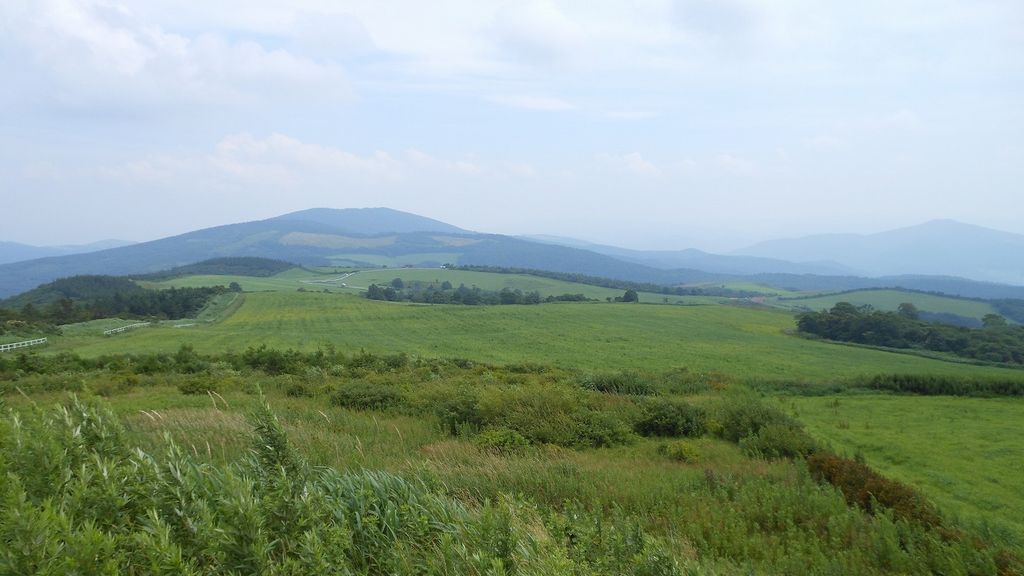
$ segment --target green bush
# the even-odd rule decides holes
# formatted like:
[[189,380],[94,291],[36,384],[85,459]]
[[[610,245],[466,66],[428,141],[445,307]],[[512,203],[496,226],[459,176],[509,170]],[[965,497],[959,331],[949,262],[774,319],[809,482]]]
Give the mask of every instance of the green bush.
[[187,395],[204,394],[211,392],[215,392],[219,390],[218,382],[207,376],[196,375],[187,377],[176,386],[180,392]]
[[293,382],[287,387],[285,392],[288,397],[312,397],[313,393],[309,386],[301,382]]
[[484,422],[478,406],[479,400],[477,394],[465,387],[452,388],[446,388],[427,397],[426,401],[427,405],[424,411],[435,414],[438,419],[442,430],[451,435],[456,436],[477,431],[483,426]]
[[619,445],[631,441],[633,437],[630,428],[619,414],[604,408],[584,392],[567,386],[557,385],[523,384],[519,386],[503,388],[488,388],[480,394],[479,413],[484,426],[506,428],[517,431],[532,443],[543,444],[553,444],[568,447],[597,447]]
[[646,400],[642,405],[642,418],[635,423],[634,428],[638,433],[645,436],[698,437],[704,434],[707,430],[707,416],[703,409],[680,400],[655,398]]
[[630,395],[652,395],[657,393],[653,381],[653,376],[637,371],[620,371],[622,372],[588,374],[580,377],[579,382],[583,388],[604,393]]
[[331,403],[337,406],[358,410],[387,410],[396,408],[403,403],[404,398],[400,390],[393,386],[377,384],[361,381],[353,381],[342,384],[335,388],[330,397]]
[[773,423],[763,426],[757,433],[741,439],[739,445],[747,455],[765,458],[800,458],[808,456],[816,450],[816,443],[805,431],[798,427],[790,425]]
[[528,440],[516,431],[505,428],[490,428],[483,431],[474,438],[474,443],[481,448],[487,451],[502,454],[518,454],[523,452],[530,444]]
[[663,443],[658,445],[657,449],[657,453],[677,462],[692,464],[700,463],[701,457],[700,452],[693,446],[687,442],[677,441],[679,442]]
[[727,441],[738,442],[745,437],[756,436],[765,426],[776,425],[794,427],[800,427],[796,421],[776,408],[768,406],[755,398],[749,397],[730,398],[718,406],[714,413],[716,434]]

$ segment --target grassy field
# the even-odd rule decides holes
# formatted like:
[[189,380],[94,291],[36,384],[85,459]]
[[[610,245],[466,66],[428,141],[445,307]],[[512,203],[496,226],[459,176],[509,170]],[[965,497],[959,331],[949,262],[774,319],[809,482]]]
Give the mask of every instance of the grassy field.
[[[442,282],[447,281],[457,288],[461,283],[469,287],[476,286],[484,290],[497,291],[505,288],[539,292],[543,297],[582,293],[589,298],[603,300],[622,296],[624,291],[521,274],[505,274],[432,268],[387,268],[329,274],[324,272],[293,269],[269,278],[206,275],[178,278],[154,284],[158,287],[190,287],[224,285],[236,282],[246,291],[288,291],[303,288],[309,290],[323,290],[356,292],[365,291],[370,284],[386,285],[396,278],[400,278],[404,281]],[[698,304],[717,304],[722,298],[669,296],[643,292],[638,295],[643,303]]]
[[869,464],[886,474],[919,487],[939,504],[942,509],[974,524],[988,523],[997,533],[1009,533],[1019,545],[1024,546],[1024,438],[1020,433],[1020,425],[1024,420],[1024,399],[961,398],[866,395],[785,399],[813,434],[849,456],[861,453]]
[[775,302],[780,306],[792,308],[807,308],[815,310],[821,310],[830,308],[839,302],[847,302],[857,305],[869,305],[879,310],[895,311],[901,303],[910,302],[922,311],[937,313],[949,313],[971,318],[980,319],[987,314],[998,313],[988,302],[960,299],[935,295],[897,290],[864,290],[854,292],[824,295],[812,298],[804,298],[793,300],[782,300]]
[[216,323],[185,328],[155,327],[107,338],[86,334],[53,339],[52,350],[73,350],[84,355],[157,351],[172,352],[185,342],[205,352],[240,351],[255,345],[312,350],[330,343],[342,349],[385,353],[402,352],[428,357],[462,357],[497,363],[534,362],[579,368],[614,369],[634,367],[660,369],[682,366],[701,371],[717,371],[746,378],[829,381],[851,376],[893,372],[1024,377],[1023,371],[972,366],[914,356],[806,340],[783,333],[793,327],[793,317],[787,312],[732,306],[677,306],[595,303],[565,303],[519,306],[413,305],[372,301],[350,294],[328,294],[317,292],[266,292],[245,294],[245,303],[227,319]]
[[807,294],[800,292],[753,282],[725,282],[727,283],[702,285],[698,284],[694,287],[723,287],[729,289],[740,291],[747,291],[783,297],[795,297]]

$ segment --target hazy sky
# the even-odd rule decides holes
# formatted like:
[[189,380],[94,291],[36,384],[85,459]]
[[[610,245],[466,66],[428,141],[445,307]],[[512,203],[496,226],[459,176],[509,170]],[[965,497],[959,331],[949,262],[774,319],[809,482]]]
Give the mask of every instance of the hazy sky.
[[263,218],[303,208],[389,206],[487,232],[557,234],[637,247],[729,249],[763,238],[829,231],[869,232],[947,217],[1024,234],[1024,3],[1019,0],[701,0],[610,2],[446,0],[424,1],[233,1],[1,0],[0,22],[0,239],[50,245],[114,238],[146,240],[212,225]]

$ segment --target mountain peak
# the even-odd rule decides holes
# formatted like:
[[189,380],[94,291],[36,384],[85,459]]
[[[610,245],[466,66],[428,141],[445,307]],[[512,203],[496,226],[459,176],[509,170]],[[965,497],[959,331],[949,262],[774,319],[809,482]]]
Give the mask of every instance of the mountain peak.
[[397,233],[428,232],[464,234],[468,231],[440,221],[410,213],[384,207],[339,209],[320,207],[293,212],[269,219],[267,221],[304,221],[329,226],[348,233],[366,235]]

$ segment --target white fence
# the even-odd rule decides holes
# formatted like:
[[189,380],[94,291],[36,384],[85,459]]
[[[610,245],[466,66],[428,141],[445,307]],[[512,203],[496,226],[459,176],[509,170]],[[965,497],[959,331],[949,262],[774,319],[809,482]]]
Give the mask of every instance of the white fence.
[[143,323],[137,323],[108,330],[104,331],[103,334],[109,336],[115,334],[121,333],[129,330],[141,327],[147,326],[149,325],[148,321]]
[[49,341],[46,337],[32,340],[6,344],[0,344],[0,352],[10,351],[15,349],[33,346],[45,344]]

